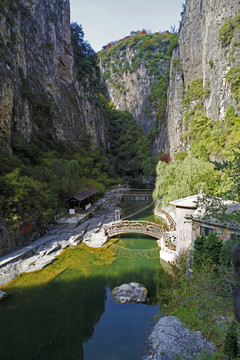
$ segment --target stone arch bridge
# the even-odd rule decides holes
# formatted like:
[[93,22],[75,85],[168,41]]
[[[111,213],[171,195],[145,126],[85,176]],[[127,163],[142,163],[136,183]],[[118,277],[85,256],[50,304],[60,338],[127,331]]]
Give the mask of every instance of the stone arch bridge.
[[157,239],[160,239],[163,234],[164,230],[162,225],[159,225],[155,223],[146,221],[132,221],[124,220],[122,221],[116,221],[104,229],[105,233],[105,235],[109,237],[110,238],[115,236],[118,235],[126,233],[139,233],[151,236]]

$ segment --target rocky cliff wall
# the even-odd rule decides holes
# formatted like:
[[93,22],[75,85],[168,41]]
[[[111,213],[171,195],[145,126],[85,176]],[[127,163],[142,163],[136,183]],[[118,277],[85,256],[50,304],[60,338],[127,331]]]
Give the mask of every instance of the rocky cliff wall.
[[[143,133],[147,134],[150,130],[154,122],[154,116],[149,117],[145,114],[144,109],[148,102],[147,100],[147,96],[150,92],[151,86],[151,78],[148,76],[146,67],[142,64],[133,72],[122,72],[121,75],[117,74],[116,75],[112,69],[110,69],[111,74],[111,78],[105,80],[105,84],[107,91],[108,98],[111,100],[118,110],[123,111],[128,111],[132,113],[134,118],[137,122],[143,129]],[[109,64],[104,63],[100,58],[100,68],[103,75],[108,71]],[[134,56],[134,52],[128,49],[127,48],[126,55],[130,65]],[[114,58],[112,61],[114,62]]]
[[87,134],[91,134],[92,148],[104,144],[103,116],[98,104],[98,91],[90,86],[88,79],[77,81],[75,76],[73,52],[71,44],[70,15],[70,7],[69,0],[24,0],[16,1],[12,0],[0,7],[0,43],[1,47],[0,58],[1,65],[0,70],[1,83],[0,88],[0,148],[10,148],[12,139],[22,135],[28,142],[42,135],[46,139],[55,139],[62,140],[77,146]]
[[[188,144],[182,142],[182,135],[184,132],[184,118],[185,110],[183,100],[187,90],[191,85],[191,81],[197,78],[202,78],[203,82],[203,87],[207,94],[203,100],[203,107],[208,118],[215,122],[219,119],[223,121],[229,106],[234,103],[230,84],[226,79],[226,75],[231,67],[239,63],[239,56],[240,52],[239,43],[239,32],[235,30],[231,43],[224,43],[219,40],[219,31],[228,19],[235,16],[240,10],[240,2],[236,0],[187,0],[185,10],[182,14],[182,19],[179,32],[179,44],[178,48],[174,50],[171,62],[170,79],[168,91],[168,105],[167,109],[168,125],[169,149],[172,156],[178,149],[188,149]],[[192,109],[196,104],[196,99],[189,104]]]
[[169,50],[170,44],[174,36],[167,32],[162,34],[158,33],[154,34],[137,34],[129,36],[115,44],[111,44],[104,50],[99,53],[99,63],[103,81],[105,85],[106,95],[112,102],[118,110],[131,112],[138,125],[140,126],[144,135],[149,134],[152,130],[153,146],[153,153],[166,152],[167,147],[166,124],[166,93],[168,78],[168,71],[171,54]]

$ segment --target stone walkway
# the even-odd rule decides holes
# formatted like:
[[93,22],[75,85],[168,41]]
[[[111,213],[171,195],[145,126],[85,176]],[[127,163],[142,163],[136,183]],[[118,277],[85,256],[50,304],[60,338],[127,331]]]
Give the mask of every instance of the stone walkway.
[[[0,258],[0,286],[6,284],[20,274],[26,272],[36,271],[41,269],[55,261],[57,256],[68,246],[75,246],[83,242],[92,247],[100,247],[108,240],[104,233],[104,228],[114,220],[115,212],[117,206],[121,199],[122,195],[119,189],[106,192],[105,196],[86,212],[76,216],[63,218],[58,221],[56,225],[52,226],[47,235],[35,241],[31,244],[25,247]],[[89,218],[91,212],[93,216]]]

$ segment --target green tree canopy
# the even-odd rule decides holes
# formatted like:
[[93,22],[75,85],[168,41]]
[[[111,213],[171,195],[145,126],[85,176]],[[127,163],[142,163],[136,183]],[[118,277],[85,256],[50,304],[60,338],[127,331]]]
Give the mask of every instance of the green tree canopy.
[[183,161],[178,160],[173,163],[167,163],[159,161],[157,168],[157,175],[155,189],[153,195],[159,207],[167,204],[171,201],[180,198],[192,195],[199,193],[201,189],[207,193],[216,193],[219,182],[219,173],[215,170],[214,165],[201,159],[197,159],[191,156],[186,156]]

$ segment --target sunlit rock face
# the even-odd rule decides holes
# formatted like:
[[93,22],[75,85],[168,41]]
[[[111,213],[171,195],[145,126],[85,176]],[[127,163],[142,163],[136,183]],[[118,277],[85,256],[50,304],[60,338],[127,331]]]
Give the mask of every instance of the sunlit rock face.
[[91,135],[92,147],[104,144],[103,117],[98,102],[98,91],[89,86],[89,79],[84,79],[80,82],[76,80],[73,53],[71,42],[70,17],[70,7],[69,0],[60,1],[56,0],[51,1],[45,0],[22,0],[20,1],[13,1],[2,10],[0,21],[0,38],[2,51],[0,60],[1,64],[0,71],[1,80],[0,89],[0,121],[1,139],[0,144],[1,148],[10,148],[12,138],[20,135],[29,141],[41,136],[50,141],[54,138],[78,145],[87,134]]
[[[115,106],[118,110],[131,112],[140,128],[145,136],[155,129],[153,136],[152,150],[154,154],[161,152],[166,152],[168,147],[167,140],[165,106],[160,98],[156,99],[156,85],[163,86],[166,93],[167,85],[167,76],[170,60],[170,56],[166,55],[170,41],[172,35],[168,34],[159,34],[159,39],[162,35],[162,40],[157,39],[157,35],[155,34],[157,40],[153,46],[145,49],[144,44],[150,40],[152,35],[138,35],[128,36],[124,39],[115,45],[108,47],[99,53],[99,64],[103,83],[105,87],[105,95]],[[160,113],[161,106],[165,109]],[[159,85],[160,81],[161,78],[162,83]]]
[[[230,44],[224,46],[219,39],[219,30],[231,16],[234,17],[240,10],[240,3],[236,0],[223,0],[219,1],[215,0],[203,0],[199,1],[191,0],[187,0],[185,9],[182,15],[182,19],[179,32],[179,46],[174,50],[171,63],[170,76],[170,81],[168,91],[168,106],[167,111],[169,144],[171,156],[178,150],[184,147],[181,137],[184,131],[184,115],[185,111],[183,101],[186,91],[189,87],[192,80],[200,77],[203,81],[203,88],[207,90],[207,94],[203,100],[203,107],[206,112],[208,118],[215,122],[219,119],[223,121],[229,106],[235,102],[232,96],[231,87],[226,78],[227,73],[232,66],[236,65],[239,60],[240,51],[239,42],[236,41],[239,34],[235,33],[233,38]],[[197,102],[191,102],[190,109],[195,106]]]

